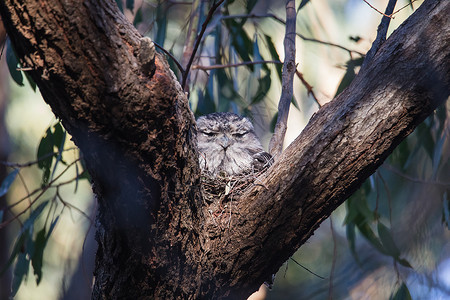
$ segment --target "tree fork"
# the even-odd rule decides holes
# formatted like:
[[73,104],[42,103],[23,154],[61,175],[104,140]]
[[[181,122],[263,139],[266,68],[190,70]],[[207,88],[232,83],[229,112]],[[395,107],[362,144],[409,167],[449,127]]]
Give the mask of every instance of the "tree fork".
[[5,0],[0,3],[0,12],[13,45],[24,66],[32,69],[29,73],[38,85],[45,100],[62,122],[82,151],[93,180],[99,206],[97,237],[99,244],[96,265],[93,299],[214,298],[246,298],[306,241],[323,220],[359,187],[410,132],[448,98],[450,83],[450,4],[446,1],[426,1],[381,47],[371,62],[339,96],[316,113],[301,134],[257,183],[232,204],[236,212],[228,228],[211,230],[203,226],[210,219],[202,210],[195,138],[194,120],[185,95],[162,57],[157,55],[152,60],[141,53],[153,53],[146,40],[145,51],[139,51],[143,39],[121,14],[113,1],[59,1]]

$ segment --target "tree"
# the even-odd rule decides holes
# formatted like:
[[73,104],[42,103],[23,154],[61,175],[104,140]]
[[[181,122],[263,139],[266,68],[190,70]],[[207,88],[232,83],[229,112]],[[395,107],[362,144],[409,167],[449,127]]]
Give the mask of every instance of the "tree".
[[234,200],[233,226],[225,231],[213,226],[207,204],[203,201],[195,141],[195,121],[186,96],[162,55],[156,53],[153,43],[148,38],[142,38],[111,1],[72,1],[61,3],[53,1],[7,1],[0,3],[0,14],[23,67],[38,85],[43,96],[82,151],[98,199],[97,238],[99,249],[97,255],[93,299],[192,298],[246,298],[308,239],[323,220],[362,184],[409,133],[448,98],[450,83],[448,18],[450,6],[446,1],[426,1],[376,52],[347,89],[313,116],[304,131],[277,159],[273,166],[251,187]]

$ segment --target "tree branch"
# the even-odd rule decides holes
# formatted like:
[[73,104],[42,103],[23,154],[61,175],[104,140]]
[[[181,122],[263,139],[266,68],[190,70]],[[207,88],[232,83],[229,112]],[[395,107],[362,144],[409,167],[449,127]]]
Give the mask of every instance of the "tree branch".
[[385,13],[382,18],[380,25],[378,26],[376,39],[372,44],[371,49],[367,53],[361,68],[362,69],[366,68],[382,45],[386,40],[387,33],[393,11],[395,7],[397,0],[389,0]]
[[215,11],[224,1],[225,0],[219,0],[217,3],[215,2],[209,11],[207,16],[204,22],[203,22],[201,30],[199,34],[196,39],[194,47],[190,58],[185,68],[185,72],[183,74],[182,83],[181,85],[184,90],[186,90],[186,86],[187,80],[190,70],[190,68],[192,64],[199,46],[208,24],[212,18],[213,15]]
[[269,61],[249,61],[232,64],[223,65],[221,64],[205,66],[200,65],[196,65],[192,66],[192,69],[206,70],[219,69],[235,67],[250,65],[261,64],[270,64],[268,63],[277,64],[282,64],[282,62],[273,60]]
[[[247,18],[271,18],[275,20],[281,24],[286,25],[286,21],[285,21],[279,17],[271,13],[266,13],[268,14],[245,14],[227,15],[220,17],[223,19]],[[318,40],[313,38],[309,38],[305,36],[300,33],[296,33],[296,35],[300,38],[305,41],[317,43],[329,46],[338,48],[346,51],[350,53],[355,53],[361,56],[364,56],[364,54],[358,51],[346,48],[346,47],[334,43]]]
[[[235,242],[224,238],[221,243],[228,241],[231,248],[239,244],[239,249],[248,249],[241,254],[240,264],[250,268],[247,274],[254,274],[256,282],[262,282],[270,274],[274,274],[283,263],[313,234],[314,230],[376,170],[397,145],[440,105],[446,101],[450,94],[450,19],[450,3],[446,1],[425,1],[419,9],[398,28],[382,46],[365,72],[360,72],[347,89],[331,102],[323,106],[312,118],[300,135],[282,154],[268,171],[265,178],[259,178],[258,185],[247,191],[240,197],[246,201],[238,201],[238,211],[242,217],[234,221],[235,227],[248,225]],[[250,254],[253,250],[258,253],[256,257]],[[237,277],[236,282],[246,279]],[[256,286],[248,287],[254,290]]]
[[293,80],[296,69],[295,58],[296,51],[295,48],[296,20],[295,0],[286,0],[286,29],[284,42],[285,54],[282,77],[282,91],[278,107],[278,114],[277,121],[274,132],[269,144],[269,151],[272,156],[276,158],[282,151],[284,139],[287,128],[287,122],[290,104],[293,96]]

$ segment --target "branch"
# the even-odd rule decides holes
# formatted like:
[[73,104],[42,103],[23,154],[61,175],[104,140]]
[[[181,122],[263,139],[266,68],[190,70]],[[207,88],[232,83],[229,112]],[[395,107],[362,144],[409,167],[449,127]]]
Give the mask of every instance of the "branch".
[[273,60],[269,60],[271,61],[250,61],[224,65],[220,64],[207,66],[196,65],[192,66],[192,69],[206,70],[219,69],[227,68],[244,66],[248,65],[263,64],[270,64],[268,63],[277,64],[282,64],[282,62]]
[[218,2],[213,5],[209,11],[207,16],[204,22],[203,22],[201,30],[195,42],[194,48],[191,56],[188,63],[185,68],[185,73],[184,71],[182,78],[183,76],[181,87],[182,85],[183,90],[186,90],[186,86],[187,78],[189,74],[190,68],[194,59],[199,46],[208,24],[212,18],[213,15],[215,11],[224,1],[225,0],[219,0]]
[[180,71],[183,75],[184,72],[184,69],[180,63],[178,61],[171,53],[155,42],[153,40],[153,44],[158,48],[161,50],[171,58],[177,66]]
[[[266,13],[268,14],[243,14],[229,15],[223,16],[220,18],[225,19],[246,18],[271,18],[277,21],[281,24],[286,25],[286,22],[282,19],[275,15],[271,13]],[[318,40],[313,38],[309,38],[305,36],[300,33],[296,33],[296,35],[305,41],[317,43],[321,44],[338,48],[346,51],[350,53],[355,53],[361,56],[365,55],[361,52],[355,50],[349,49],[343,46],[334,43]]]
[[[235,201],[239,214],[233,221],[235,231],[242,227],[238,233],[230,238],[222,237],[211,250],[227,245],[227,249],[246,249],[239,253],[239,266],[245,266],[248,272],[232,279],[240,283],[248,279],[249,274],[255,278],[248,283],[248,291],[252,291],[271,274],[276,273],[279,268],[300,246],[304,244],[323,221],[356,190],[383,162],[398,144],[440,105],[446,102],[450,94],[450,31],[441,28],[450,28],[450,1],[425,1],[420,8],[391,35],[365,72],[358,74],[348,88],[335,99],[321,108],[311,119],[306,127],[293,143],[287,147],[263,177],[258,177],[258,185],[247,190]],[[215,260],[215,264],[225,263],[232,258],[224,255],[224,262]]]
[[[186,38],[184,48],[182,59],[182,65],[187,66],[190,58],[192,56],[194,49],[194,44],[196,40],[196,35],[198,28],[200,20],[200,0],[194,0],[191,4],[191,12],[189,20],[189,24]],[[184,77],[184,70],[182,73]]]
[[282,151],[284,139],[287,128],[287,122],[290,104],[293,96],[293,78],[296,70],[295,57],[296,52],[295,47],[296,19],[295,0],[286,0],[286,29],[284,42],[285,54],[282,77],[282,91],[278,107],[278,115],[274,133],[269,144],[269,152],[273,157],[277,157]]
[[300,71],[296,70],[296,74],[297,76],[305,87],[306,87],[307,91],[307,94],[312,96],[313,98],[319,106],[320,107],[322,107],[322,105],[316,96],[313,90],[313,87],[305,80],[303,75]]
[[[367,53],[363,63],[361,67],[361,70],[365,69],[367,65],[371,62],[373,58],[380,48],[381,46],[386,40],[387,33],[393,11],[395,7],[397,0],[389,0],[385,13],[382,18],[381,22],[377,30],[377,36],[375,40],[372,44],[371,49]],[[373,6],[368,3],[371,7]]]

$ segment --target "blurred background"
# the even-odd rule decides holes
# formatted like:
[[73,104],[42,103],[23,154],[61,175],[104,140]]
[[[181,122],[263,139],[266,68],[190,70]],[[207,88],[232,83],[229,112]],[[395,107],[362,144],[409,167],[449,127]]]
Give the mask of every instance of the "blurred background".
[[[447,102],[414,131],[392,154],[381,168],[364,183],[361,189],[332,214],[298,252],[279,269],[272,291],[264,288],[259,296],[272,299],[409,299],[450,299],[450,142],[450,106]],[[0,277],[0,299],[8,299],[12,280],[17,300],[89,299],[96,245],[94,239],[95,202],[78,151],[40,95],[22,72],[15,70],[18,66],[10,47],[6,45],[0,66],[0,183],[11,173],[7,196],[0,198],[0,269],[7,263],[12,253],[16,255],[11,267]],[[211,20],[200,45],[187,84],[191,106],[197,116],[215,111],[230,111],[248,116],[254,123],[259,136],[267,147],[274,125],[281,88],[280,75],[281,65],[272,62],[283,61],[284,53],[283,47],[285,10],[283,1],[236,1],[226,2]],[[298,74],[294,78],[294,97],[290,111],[285,146],[289,145],[298,135],[314,113],[350,83],[376,35],[376,30],[382,15],[362,0],[315,0],[298,2],[296,56]],[[118,1],[119,7],[142,34],[148,36],[185,66],[192,52],[193,41],[210,9],[210,1]],[[43,248],[42,276],[34,273],[38,266],[30,265],[14,245],[26,232],[34,242],[35,249]],[[390,27],[389,34],[420,6],[421,1],[399,0]],[[370,5],[383,12],[388,1],[370,0]],[[181,73],[173,59],[166,54],[176,76],[181,80]],[[273,61],[268,63],[239,65],[249,61]],[[45,238],[39,240],[39,231],[43,228]],[[52,153],[49,160],[45,150]]]

